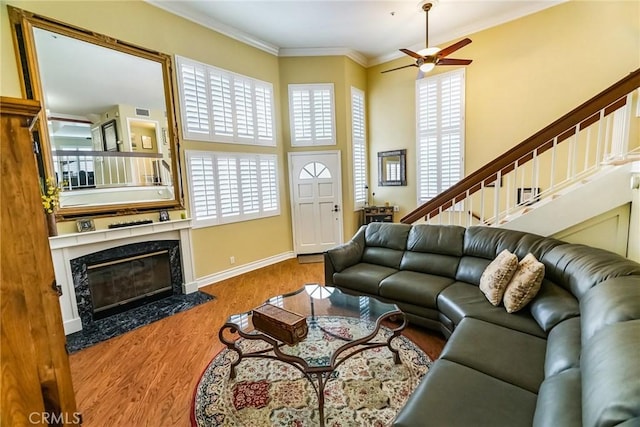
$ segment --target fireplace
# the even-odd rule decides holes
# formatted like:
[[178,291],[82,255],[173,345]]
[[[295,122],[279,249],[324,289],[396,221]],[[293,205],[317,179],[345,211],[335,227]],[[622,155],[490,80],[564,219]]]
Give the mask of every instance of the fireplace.
[[92,318],[96,320],[134,308],[149,302],[158,300],[173,294],[171,282],[169,250],[163,250],[155,252],[95,264],[87,265],[87,274],[92,306]]
[[70,261],[79,315],[84,328],[96,321],[182,292],[182,277],[180,257],[180,245],[178,240],[159,240],[129,244],[111,248],[76,258]]

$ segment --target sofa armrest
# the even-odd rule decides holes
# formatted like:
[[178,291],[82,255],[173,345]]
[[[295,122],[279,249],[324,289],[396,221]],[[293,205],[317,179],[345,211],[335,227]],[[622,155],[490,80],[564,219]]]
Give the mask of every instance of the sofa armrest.
[[340,272],[347,268],[360,262],[363,254],[365,245],[364,232],[366,226],[362,226],[350,241],[329,250],[324,253],[325,269],[325,284],[332,284],[332,277],[334,272]]

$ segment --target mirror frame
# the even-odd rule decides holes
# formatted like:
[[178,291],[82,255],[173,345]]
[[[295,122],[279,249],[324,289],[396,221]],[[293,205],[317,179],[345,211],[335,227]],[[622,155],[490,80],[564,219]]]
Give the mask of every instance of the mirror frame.
[[[36,100],[42,104],[44,96],[38,65],[33,27],[61,34],[76,39],[159,63],[162,69],[165,95],[168,139],[172,154],[171,159],[174,199],[146,202],[109,204],[87,207],[60,207],[56,212],[56,218],[63,219],[89,215],[94,216],[125,215],[161,209],[184,209],[180,165],[180,146],[178,138],[176,115],[176,99],[173,87],[173,67],[170,55],[140,47],[117,39],[11,6],[7,5],[12,28],[12,33],[22,90],[23,98]],[[41,108],[38,123],[33,133],[36,155],[41,182],[47,177],[54,176],[54,171],[45,109]]]
[[[378,152],[378,186],[407,186],[406,175],[406,149],[400,149],[402,150],[397,150]],[[385,174],[384,159],[390,157],[400,157],[400,180],[388,180]]]

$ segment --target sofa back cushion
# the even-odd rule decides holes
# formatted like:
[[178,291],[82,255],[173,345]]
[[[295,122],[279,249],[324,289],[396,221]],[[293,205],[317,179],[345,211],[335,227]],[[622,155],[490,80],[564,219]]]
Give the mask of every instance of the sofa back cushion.
[[556,325],[563,321],[580,315],[580,309],[578,301],[570,292],[550,281],[546,279],[542,283],[540,290],[529,306],[530,313],[542,329],[547,333]]
[[362,258],[362,262],[374,264],[399,269],[401,260],[405,250],[408,236],[411,226],[406,224],[380,223],[371,223],[366,226],[364,235],[365,241],[365,246]]
[[401,269],[454,278],[458,267],[459,258],[462,253],[465,228],[461,227],[419,224],[412,227],[409,233],[406,246],[407,250],[404,254],[400,265]]
[[614,426],[640,416],[640,365],[638,357],[638,350],[640,346],[640,319],[612,324],[604,327],[586,342],[583,341],[583,348],[581,356],[582,397],[583,421],[584,426]]
[[546,277],[557,284],[563,286],[579,299],[583,297],[589,289],[598,283],[611,278],[630,275],[640,275],[640,264],[634,262],[612,252],[583,245],[573,244],[556,246],[539,258],[545,265]]
[[462,256],[463,250],[465,228],[458,226],[448,226],[420,224],[412,227],[408,235],[407,246],[407,251],[447,255],[458,257]]
[[547,345],[544,370],[545,374],[545,378],[555,375],[568,369],[579,367],[580,354],[581,350],[581,321],[580,317],[575,317],[566,320],[555,326],[549,333],[547,339]]
[[[600,283],[588,291],[580,302],[580,309],[583,317],[582,340],[586,342],[601,329],[608,325],[629,320],[640,319],[640,275],[626,276],[610,279]],[[638,354],[640,364],[640,348]]]
[[492,260],[484,258],[469,256],[463,256],[459,262],[455,277],[456,280],[476,285],[479,285],[480,279],[483,273]]
[[493,259],[501,252],[506,249],[515,254],[520,259],[524,258],[528,253],[532,253],[539,261],[544,253],[546,253],[553,248],[564,243],[558,240],[529,233],[498,228],[477,226],[466,229],[463,249],[464,255]]
[[403,256],[400,265],[400,270],[407,270],[442,276],[450,278],[455,278],[456,273],[460,259],[458,257],[436,254],[406,251]]
[[576,427],[582,427],[581,384],[581,377],[579,369],[573,368],[551,377],[544,380],[539,390],[533,422],[533,427],[546,427],[553,426]]
[[406,224],[380,223],[371,223],[366,226],[365,233],[365,245],[368,247],[381,247],[400,251],[404,251],[406,248],[408,236],[412,227]]

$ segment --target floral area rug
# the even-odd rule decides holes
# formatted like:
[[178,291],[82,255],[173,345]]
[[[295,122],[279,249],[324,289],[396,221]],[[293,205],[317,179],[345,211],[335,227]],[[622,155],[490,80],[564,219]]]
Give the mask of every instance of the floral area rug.
[[[199,427],[226,426],[293,426],[298,427],[319,426],[318,398],[311,383],[298,369],[277,360],[261,358],[245,358],[236,366],[236,379],[229,379],[231,361],[237,360],[237,353],[224,348],[212,361],[206,369],[197,385],[193,402],[192,425]],[[392,353],[385,347],[366,350],[350,358],[333,372],[324,390],[325,402],[325,425],[334,427],[357,426],[388,426],[428,370],[432,362],[425,353],[406,337],[398,336],[392,342],[392,347],[399,350],[402,364],[394,365]],[[239,338],[238,344],[247,352],[266,348],[264,342]],[[373,327],[358,320],[350,319],[344,323],[346,329],[356,327]],[[383,341],[392,333],[389,329],[382,327],[374,341]],[[325,341],[331,343],[334,338],[327,334]],[[305,353],[313,351],[314,347],[304,349]],[[327,348],[316,348],[319,353]],[[343,334],[349,335],[347,330],[342,330]]]

